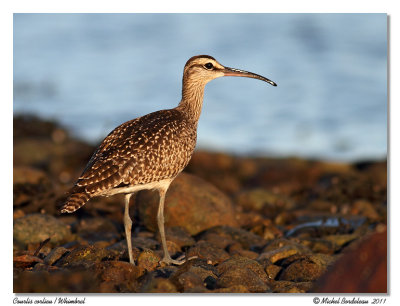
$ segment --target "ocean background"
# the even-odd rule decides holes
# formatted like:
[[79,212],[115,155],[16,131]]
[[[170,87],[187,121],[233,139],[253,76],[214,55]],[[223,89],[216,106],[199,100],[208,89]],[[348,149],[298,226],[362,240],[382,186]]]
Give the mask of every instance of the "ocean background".
[[262,75],[276,82],[277,87],[252,79],[226,77],[212,81],[206,87],[203,109],[199,124],[197,148],[242,155],[291,156],[340,161],[350,161],[387,158],[387,14],[14,14],[13,72],[14,82],[14,114],[34,114],[43,118],[57,120],[75,136],[95,144],[99,143],[113,128],[126,121],[160,109],[173,108],[179,103],[181,96],[182,71],[185,63],[192,55],[205,54],[213,56],[223,65],[246,70]]

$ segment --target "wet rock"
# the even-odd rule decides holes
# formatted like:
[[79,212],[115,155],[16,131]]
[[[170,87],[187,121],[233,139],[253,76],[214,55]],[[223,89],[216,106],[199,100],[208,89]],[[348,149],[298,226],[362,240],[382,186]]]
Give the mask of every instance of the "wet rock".
[[147,271],[154,271],[157,267],[159,264],[160,259],[161,261],[161,257],[151,250],[147,249],[144,250],[144,251],[140,253],[138,257],[137,262],[138,267],[145,269]]
[[245,287],[248,291],[253,292],[268,292],[270,289],[268,285],[252,270],[246,267],[235,267],[227,270],[221,274],[217,281],[217,287],[228,288],[241,285]]
[[[179,226],[185,228],[189,233],[193,235],[217,225],[227,225],[236,226],[235,210],[229,198],[212,185],[197,177],[182,172],[172,183],[166,195],[165,216],[165,221],[166,227]],[[139,208],[139,217],[147,228],[156,232],[157,228],[156,218],[159,199],[157,192],[145,191],[139,192],[136,200]]]
[[349,247],[342,256],[335,264],[328,269],[327,273],[318,280],[315,286],[311,291],[321,293],[331,293],[335,292],[348,293],[387,293],[387,231],[380,233],[376,233],[369,235],[361,241]]
[[227,242],[231,243],[231,241],[237,242],[245,249],[249,250],[254,250],[261,249],[267,242],[259,236],[241,228],[237,228],[228,226],[218,226],[210,229],[199,235],[199,239],[207,239],[208,235],[214,234],[222,238],[219,239],[226,239]]
[[230,257],[228,253],[222,249],[217,247],[212,244],[205,241],[199,241],[187,251],[187,256],[188,258],[196,256],[197,258],[202,259],[206,259],[208,264],[213,264],[213,265],[221,262],[229,258]]
[[58,260],[66,253],[69,251],[66,248],[62,247],[57,247],[53,249],[52,249],[50,253],[45,257],[44,262],[44,263],[48,265],[52,265]]
[[68,226],[54,217],[49,215],[43,214],[30,214],[18,219],[14,220],[13,235],[15,240],[19,242],[24,244],[35,243],[39,243],[49,238],[51,243],[59,243],[64,242],[71,238],[71,232]]

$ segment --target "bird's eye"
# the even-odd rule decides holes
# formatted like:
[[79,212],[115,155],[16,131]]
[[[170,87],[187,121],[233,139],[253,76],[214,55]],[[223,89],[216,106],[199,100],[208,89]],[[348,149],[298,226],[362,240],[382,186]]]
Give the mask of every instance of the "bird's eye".
[[213,69],[213,67],[214,67],[212,63],[208,62],[210,63],[206,63],[204,66],[205,68],[209,70]]

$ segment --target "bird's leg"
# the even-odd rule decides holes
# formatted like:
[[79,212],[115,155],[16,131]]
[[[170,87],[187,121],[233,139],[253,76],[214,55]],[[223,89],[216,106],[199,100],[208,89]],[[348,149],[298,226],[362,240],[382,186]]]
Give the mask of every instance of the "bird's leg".
[[125,197],[125,204],[124,221],[125,231],[127,243],[129,258],[130,263],[134,265],[135,263],[133,257],[132,250],[131,233],[132,225],[132,221],[129,214],[129,204],[130,198],[132,194],[126,194]]
[[167,264],[173,264],[180,265],[186,262],[186,260],[175,260],[171,258],[167,248],[167,246],[164,228],[164,209],[165,195],[168,187],[166,188],[161,188],[157,191],[159,191],[160,200],[159,201],[159,205],[157,217],[158,226],[161,238],[163,251],[164,254],[163,259],[159,262],[163,262]]

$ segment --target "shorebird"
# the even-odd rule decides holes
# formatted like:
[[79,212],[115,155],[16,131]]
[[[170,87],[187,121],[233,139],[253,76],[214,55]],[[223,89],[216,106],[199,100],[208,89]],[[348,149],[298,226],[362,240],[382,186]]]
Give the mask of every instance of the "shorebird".
[[184,67],[182,91],[182,98],[178,106],[172,109],[160,110],[126,122],[114,129],[102,142],[92,156],[83,172],[71,190],[61,210],[62,213],[72,213],[81,207],[94,196],[111,196],[117,194],[125,194],[124,224],[130,263],[134,264],[131,239],[132,221],[129,214],[129,204],[132,194],[140,190],[151,189],[159,191],[159,206],[157,216],[157,221],[164,255],[161,261],[167,264],[183,264],[185,260],[172,259],[168,251],[164,229],[164,203],[167,190],[173,180],[188,164],[195,149],[197,134],[197,127],[202,107],[205,85],[211,80],[225,76],[247,77],[262,80],[276,87],[274,82],[267,78],[247,71],[223,66],[211,56],[205,55],[199,55],[189,59]]

